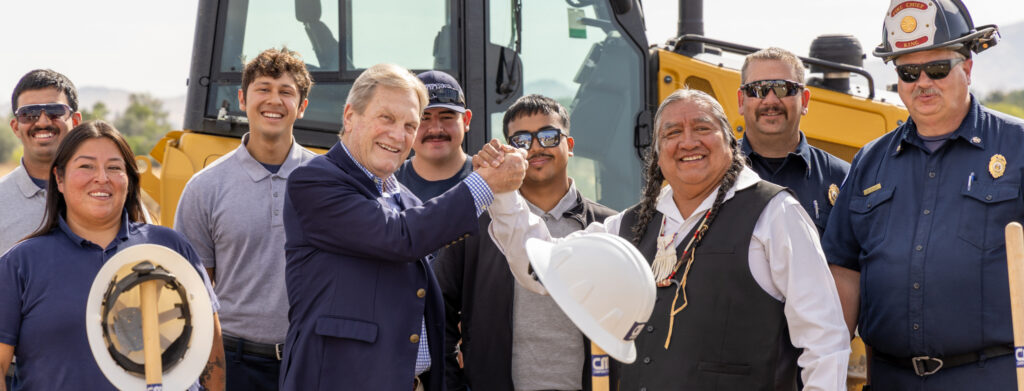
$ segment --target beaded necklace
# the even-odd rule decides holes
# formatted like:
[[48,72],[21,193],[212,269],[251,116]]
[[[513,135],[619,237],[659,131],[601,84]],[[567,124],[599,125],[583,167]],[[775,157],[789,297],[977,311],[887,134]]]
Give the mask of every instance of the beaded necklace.
[[[665,228],[667,217],[663,217],[658,242],[658,249],[655,260],[652,264],[652,272],[654,272],[657,287],[667,287],[674,284],[677,289],[670,310],[668,333],[664,347],[667,350],[671,342],[674,319],[677,314],[687,307],[688,303],[685,290],[687,278],[695,257],[695,247],[700,241],[708,229],[708,220],[711,214],[711,210],[707,210],[684,249],[683,254],[676,260],[673,244],[677,232],[669,239],[665,238]],[[673,279],[685,261],[686,266],[680,280]],[[683,302],[681,306],[675,307],[681,291],[683,295]],[[675,261],[671,269],[667,268],[667,262]]]

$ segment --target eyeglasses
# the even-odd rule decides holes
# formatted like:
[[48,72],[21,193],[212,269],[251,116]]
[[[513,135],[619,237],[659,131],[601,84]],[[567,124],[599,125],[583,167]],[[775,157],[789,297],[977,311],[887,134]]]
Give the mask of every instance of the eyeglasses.
[[545,148],[551,148],[560,145],[561,136],[569,137],[560,129],[553,127],[546,127],[533,132],[525,131],[518,131],[508,138],[509,144],[517,148],[530,149],[534,138],[536,138],[541,146]]
[[72,110],[68,105],[59,103],[50,103],[46,104],[36,104],[21,106],[15,112],[18,122],[24,124],[31,124],[36,122],[43,113],[48,117],[50,121],[62,120],[71,114]]
[[740,89],[744,91],[746,96],[751,97],[755,97],[759,99],[763,99],[768,96],[769,91],[773,91],[778,98],[782,98],[796,95],[803,90],[804,86],[799,83],[786,80],[762,80],[748,83],[741,86]]
[[953,66],[965,61],[965,60],[960,58],[933,61],[923,64],[905,64],[896,66],[896,70],[899,77],[903,82],[910,83],[916,82],[919,78],[922,70],[926,73],[929,78],[933,80],[938,80],[947,77]]
[[458,90],[446,87],[439,87],[437,88],[428,88],[429,99],[431,102],[445,104],[454,104],[465,107],[465,104],[463,96]]

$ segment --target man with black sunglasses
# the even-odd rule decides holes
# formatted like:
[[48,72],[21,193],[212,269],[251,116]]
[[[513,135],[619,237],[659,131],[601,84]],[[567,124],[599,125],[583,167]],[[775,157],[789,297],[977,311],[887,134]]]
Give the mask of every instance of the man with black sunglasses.
[[[0,232],[0,255],[41,225],[45,208],[46,188],[57,147],[68,131],[78,125],[82,119],[81,114],[77,112],[78,106],[77,90],[73,83],[64,75],[49,69],[36,69],[25,74],[16,86],[11,99],[14,116],[10,123],[10,127],[23,146],[23,155],[19,166],[0,179],[0,199],[4,200],[4,207],[0,209],[0,221],[4,225]],[[11,389],[13,378],[9,376],[4,380]],[[14,372],[13,363],[9,372]]]
[[824,232],[829,214],[839,192],[839,187],[849,171],[849,163],[809,144],[804,134],[799,128],[801,117],[807,113],[810,91],[804,87],[805,69],[800,59],[793,53],[780,48],[773,47],[747,55],[741,71],[742,84],[738,92],[739,109],[745,120],[745,131],[740,145],[752,168],[762,179],[791,189],[814,222],[820,235]]
[[462,89],[455,78],[445,72],[432,70],[416,75],[428,89],[429,103],[423,113],[412,148],[415,153],[412,157],[405,161],[395,174],[396,178],[424,202],[441,194],[458,184],[473,172],[472,161],[463,150],[463,141],[469,130],[472,113],[467,107]]
[[1006,223],[1024,220],[1024,205],[1021,201],[1024,166],[1024,121],[984,108],[969,91],[973,55],[995,45],[998,36],[994,25],[975,27],[965,6],[959,1],[907,2],[896,0],[888,7],[883,30],[886,39],[873,53],[896,64],[899,93],[911,116],[893,131],[866,145],[855,158],[822,240],[843,304],[844,316],[851,332],[859,325],[860,336],[871,349],[870,380],[873,390],[1011,390],[1016,383],[1004,237]]
[[[435,264],[435,270],[446,304],[446,376],[448,389],[455,391],[467,389],[504,391],[521,390],[589,390],[590,375],[588,361],[590,344],[550,297],[536,294],[515,283],[505,258],[485,232],[492,218],[485,212],[479,219],[480,235],[475,235],[442,250]],[[528,151],[529,167],[519,192],[528,203],[531,213],[544,221],[552,235],[561,237],[615,214],[613,210],[583,197],[568,174],[567,167],[575,142],[569,135],[569,117],[565,108],[555,100],[539,95],[527,95],[514,102],[503,117],[504,133],[509,144]],[[460,337],[465,366],[461,369],[456,360]]]
[[0,209],[0,220],[5,226],[0,232],[0,253],[4,252],[40,225],[45,207],[46,187],[51,167],[58,145],[68,131],[78,125],[83,120],[78,110],[78,98],[76,86],[65,76],[49,69],[38,69],[29,72],[20,79],[11,97],[14,116],[10,123],[10,127],[23,146],[23,155],[20,165],[13,171],[0,179],[0,199],[4,199],[5,207]]

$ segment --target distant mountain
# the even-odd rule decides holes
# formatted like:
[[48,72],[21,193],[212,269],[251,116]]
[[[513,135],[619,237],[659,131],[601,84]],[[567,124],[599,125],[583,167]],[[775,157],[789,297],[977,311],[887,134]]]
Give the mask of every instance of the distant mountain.
[[[96,102],[102,101],[107,107],[111,114],[107,119],[112,120],[120,113],[124,111],[129,104],[129,97],[133,92],[125,90],[91,86],[79,88],[79,103],[81,109],[91,109]],[[164,104],[163,109],[168,112],[168,122],[173,129],[181,129],[183,124],[183,119],[186,99],[185,95],[171,97],[158,97]]]
[[[971,89],[979,98],[983,98],[993,91],[1011,91],[1024,89],[1024,79],[1019,64],[1024,63],[1024,22],[1020,22],[1000,27],[1001,39],[997,45],[990,49],[974,56],[975,61],[972,70],[972,80]],[[878,59],[868,54],[864,67],[874,76],[877,88],[883,90],[885,86],[898,83],[893,64],[884,64]]]
[[1024,63],[1024,22],[1020,22],[1000,27],[1001,39],[996,46],[975,56],[975,62],[972,72],[972,89],[982,97],[993,91],[1010,91],[1024,89],[1024,75],[1020,64]]
[[[78,88],[80,109],[91,109],[96,102],[102,101],[107,107],[110,112],[107,119],[112,121],[117,115],[125,110],[129,104],[129,97],[133,92],[126,90],[92,86]],[[163,107],[168,113],[168,122],[173,129],[182,129],[186,99],[185,95],[171,97],[157,97],[164,103]],[[0,115],[6,115],[10,113],[10,101],[3,101],[0,105]]]

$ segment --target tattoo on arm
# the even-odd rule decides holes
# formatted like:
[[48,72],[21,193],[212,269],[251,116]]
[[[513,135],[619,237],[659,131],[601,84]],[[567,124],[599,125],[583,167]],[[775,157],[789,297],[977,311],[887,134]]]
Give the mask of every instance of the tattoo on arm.
[[207,389],[210,389],[212,385],[210,382],[212,378],[212,373],[218,370],[223,371],[225,367],[224,357],[216,357],[209,361],[208,362],[200,376],[200,385]]

